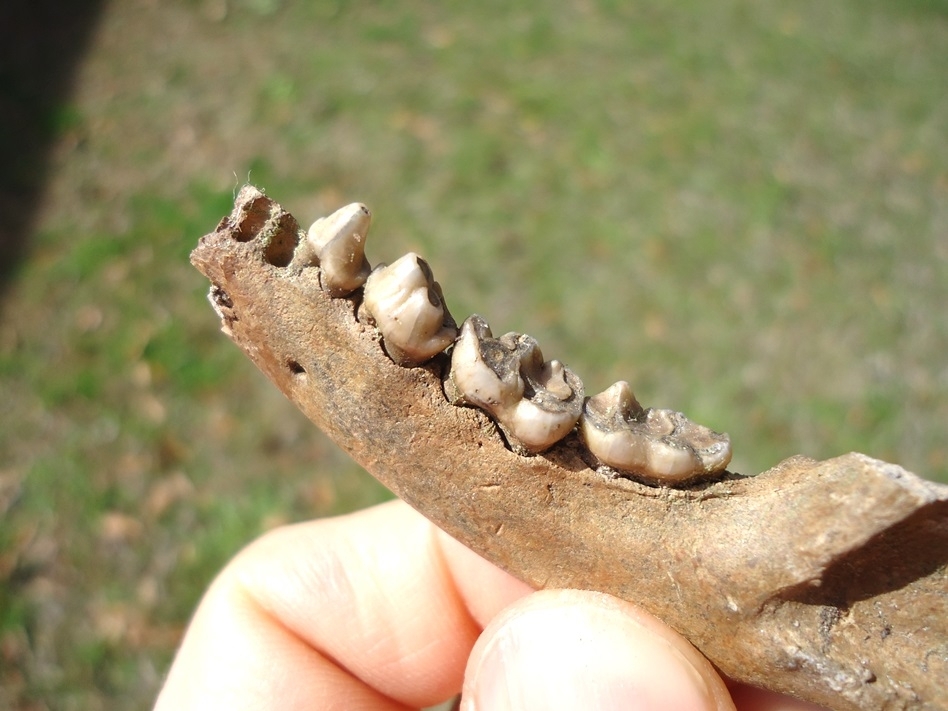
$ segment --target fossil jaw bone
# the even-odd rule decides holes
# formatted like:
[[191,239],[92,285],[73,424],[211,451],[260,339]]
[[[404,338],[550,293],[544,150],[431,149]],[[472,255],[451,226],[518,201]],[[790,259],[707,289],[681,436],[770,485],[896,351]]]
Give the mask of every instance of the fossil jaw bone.
[[479,407],[490,414],[504,432],[511,446],[520,453],[539,453],[563,438],[573,429],[580,415],[584,392],[582,381],[559,361],[545,361],[537,343],[532,337],[511,332],[499,338],[494,338],[489,326],[483,318],[474,314],[464,322],[452,353],[451,373],[446,385],[446,392],[451,402]]
[[352,203],[314,222],[301,242],[294,257],[294,264],[301,266],[319,263],[322,287],[333,297],[346,296],[363,285],[366,281],[371,269],[364,253],[366,236],[371,222],[371,213],[363,203]]
[[499,424],[512,448],[521,453],[540,453],[566,436],[579,420],[581,434],[590,450],[604,465],[662,484],[678,484],[724,470],[731,458],[729,438],[694,423],[677,411],[641,408],[624,380],[583,403],[583,382],[559,361],[545,361],[535,338],[511,332],[495,340],[485,320],[475,315],[466,320],[460,333],[444,302],[442,291],[426,261],[413,252],[372,271],[363,251],[372,213],[362,203],[352,203],[313,223],[294,253],[293,266],[320,265],[321,286],[333,297],[346,296],[365,285],[361,312],[380,330],[386,352],[399,365],[409,367],[424,363],[457,341],[453,351],[451,373],[445,387],[451,401],[485,409]]
[[675,485],[723,471],[731,459],[731,450],[729,437],[692,422],[681,413],[666,409],[643,408],[634,397],[627,382],[619,381],[605,391],[586,400],[580,422],[580,431],[590,451],[603,463],[621,472],[633,474],[656,483]]
[[364,288],[363,307],[382,335],[385,350],[396,363],[406,367],[421,364],[447,348],[457,337],[457,327],[446,307],[440,285],[434,280],[432,272],[426,261],[414,253],[408,253],[388,266],[380,265],[369,276]]

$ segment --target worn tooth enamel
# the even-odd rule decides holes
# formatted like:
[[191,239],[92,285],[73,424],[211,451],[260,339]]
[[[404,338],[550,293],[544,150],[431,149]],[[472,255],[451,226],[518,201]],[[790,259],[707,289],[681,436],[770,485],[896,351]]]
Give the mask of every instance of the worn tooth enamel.
[[381,265],[370,274],[365,285],[363,306],[382,335],[384,347],[389,355],[398,365],[411,366],[425,362],[446,349],[457,337],[457,328],[445,305],[440,286],[434,279],[429,264],[415,253],[409,253],[387,266]]
[[540,379],[545,389],[556,397],[561,400],[566,400],[572,396],[573,392],[566,380],[565,366],[556,359],[544,364],[540,374]]
[[366,281],[371,269],[364,253],[366,236],[371,222],[371,214],[367,207],[360,203],[352,203],[323,218],[318,219],[310,226],[305,239],[301,241],[293,262],[301,267],[318,263],[321,269],[321,281],[323,288],[333,297],[345,296],[362,286]]
[[514,406],[512,414],[509,418],[509,430],[524,447],[527,451],[534,452],[543,451],[566,436],[574,427],[578,418],[572,411],[565,409],[560,411],[547,409],[531,400],[522,399]]
[[545,362],[536,341],[528,336],[511,332],[495,339],[488,325],[481,317],[474,315],[465,320],[452,354],[451,374],[446,384],[446,392],[453,403],[475,406],[485,410],[495,419],[513,448],[522,453],[535,453],[545,450],[564,437],[573,429],[579,417],[584,394],[582,381],[559,361]]
[[[497,345],[488,324],[481,316],[473,315],[463,322],[460,334],[453,349],[451,375],[449,384],[454,390],[452,397],[456,402],[475,406],[491,411],[498,408],[507,408],[521,400],[524,390],[524,383],[519,374],[519,365],[512,362],[515,356]],[[481,348],[484,343],[489,344],[487,348]]]
[[590,451],[603,463],[621,472],[633,474],[654,482],[666,484],[680,484],[701,476],[722,472],[730,461],[731,451],[729,437],[692,422],[681,413],[663,409],[645,409],[637,402],[626,381],[619,381],[602,393],[587,399],[580,422],[580,431]]

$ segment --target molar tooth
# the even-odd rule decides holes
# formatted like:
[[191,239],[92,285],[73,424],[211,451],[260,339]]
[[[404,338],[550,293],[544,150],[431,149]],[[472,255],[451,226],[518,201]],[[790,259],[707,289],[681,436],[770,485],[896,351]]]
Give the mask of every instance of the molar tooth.
[[732,458],[729,437],[692,422],[681,413],[663,409],[645,409],[637,402],[626,381],[619,381],[602,393],[587,399],[580,422],[580,431],[590,451],[603,463],[619,471],[634,474],[658,483],[679,484],[704,475],[720,473]]
[[345,296],[362,286],[366,281],[371,269],[364,253],[365,242],[371,221],[371,213],[363,203],[352,203],[323,218],[318,219],[311,225],[294,258],[294,262],[301,266],[318,263],[321,268],[322,287],[333,297]]
[[558,361],[545,362],[536,340],[529,336],[513,333],[494,338],[487,323],[475,314],[465,321],[453,351],[451,373],[446,385],[446,392],[453,403],[475,406],[487,411],[504,431],[511,446],[520,453],[535,453],[545,450],[564,437],[574,428],[579,416],[584,395],[582,381]]
[[381,333],[386,351],[395,362],[405,367],[421,364],[447,348],[457,337],[457,328],[445,305],[440,286],[434,279],[429,265],[415,253],[409,253],[387,266],[382,264],[369,275],[364,291],[363,306]]

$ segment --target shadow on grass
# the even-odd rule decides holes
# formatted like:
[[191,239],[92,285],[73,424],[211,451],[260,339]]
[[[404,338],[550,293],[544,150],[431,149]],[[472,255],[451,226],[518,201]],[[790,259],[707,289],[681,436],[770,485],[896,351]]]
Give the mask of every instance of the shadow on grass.
[[65,119],[64,102],[69,95],[76,67],[83,56],[104,3],[100,0],[74,0],[70,2],[55,0],[7,0],[0,4],[0,25],[3,29],[4,40],[0,45],[0,303],[21,260],[25,257],[47,175],[50,152]]

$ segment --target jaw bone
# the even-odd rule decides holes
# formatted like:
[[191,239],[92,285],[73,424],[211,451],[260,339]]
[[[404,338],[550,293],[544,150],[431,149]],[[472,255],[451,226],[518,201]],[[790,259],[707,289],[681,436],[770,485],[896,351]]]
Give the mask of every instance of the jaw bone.
[[293,260],[296,265],[305,266],[318,263],[321,269],[321,282],[324,290],[334,297],[346,296],[363,285],[366,281],[371,269],[364,253],[366,236],[371,222],[371,214],[367,207],[360,203],[352,203],[323,218],[316,220],[310,227],[304,240],[300,242]]
[[446,307],[440,286],[434,279],[429,264],[415,253],[408,253],[388,266],[380,265],[369,276],[364,289],[363,306],[381,333],[385,350],[396,363],[406,367],[421,364],[443,351],[454,341],[457,335],[457,327]]
[[702,476],[718,474],[724,470],[732,457],[729,437],[692,422],[681,413],[663,409],[645,409],[637,402],[626,381],[619,381],[605,391],[586,400],[580,422],[580,431],[589,449],[601,462],[618,471],[636,475],[653,482],[669,485],[680,484]]
[[465,321],[452,354],[451,372],[446,385],[446,394],[454,403],[475,406],[487,411],[504,431],[511,446],[520,453],[539,453],[563,438],[573,429],[580,415],[584,392],[581,380],[558,361],[545,361],[536,341],[529,336],[512,333],[494,339],[486,320],[474,314]]
[[364,286],[362,310],[381,333],[385,350],[396,364],[406,367],[420,365],[446,349],[458,338],[452,353],[451,374],[444,386],[450,400],[456,404],[476,406],[490,413],[515,451],[528,454],[542,452],[566,436],[579,420],[581,436],[594,457],[616,471],[665,485],[676,485],[722,472],[732,458],[729,437],[689,421],[683,414],[670,410],[641,407],[623,380],[583,403],[583,383],[558,360],[544,361],[537,342],[532,337],[512,332],[495,339],[484,319],[475,315],[465,320],[460,334],[445,304],[442,292],[426,261],[413,252],[372,271],[363,251],[372,215],[364,204],[354,202],[313,223],[296,250],[292,263],[297,266],[319,265],[321,285],[332,297],[344,297]]

